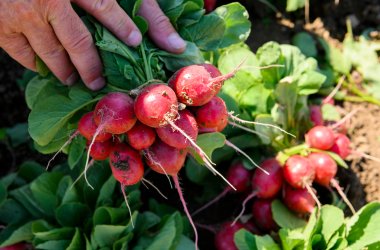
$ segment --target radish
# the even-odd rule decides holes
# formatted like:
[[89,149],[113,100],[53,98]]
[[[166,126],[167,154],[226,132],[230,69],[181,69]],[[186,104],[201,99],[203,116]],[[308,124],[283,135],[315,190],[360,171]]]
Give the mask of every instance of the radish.
[[[231,165],[226,175],[226,179],[236,188],[236,192],[241,193],[246,192],[250,186],[251,172],[245,168],[242,162],[238,161]],[[232,191],[231,187],[227,186],[222,192],[213,199],[200,208],[195,211],[192,215],[194,216],[210,206],[215,203],[222,198],[229,192]]]
[[234,238],[235,233],[241,229],[244,228],[244,225],[238,222],[231,226],[229,222],[226,222],[228,223],[224,223],[221,227],[221,230],[216,234],[214,242],[215,242],[215,246],[217,250],[238,250],[237,246],[235,245]]
[[[156,129],[157,134],[162,141],[171,146],[179,149],[186,148],[192,145],[191,143],[182,133],[175,129],[169,124],[167,125]],[[187,135],[195,142],[198,134],[198,128],[197,123],[193,115],[187,109],[179,111],[179,117],[173,122],[177,126]]]
[[270,231],[275,231],[279,228],[273,218],[271,206],[272,200],[270,199],[258,199],[253,202],[252,209],[252,213],[253,217],[252,218],[255,224],[259,227],[262,232],[267,233],[272,232]]
[[276,159],[271,158],[266,160],[260,164],[260,168],[265,170],[269,174],[267,174],[259,169],[256,169],[252,177],[251,183],[253,191],[245,199],[242,204],[242,209],[238,216],[235,219],[233,223],[235,223],[244,213],[247,202],[254,197],[266,199],[274,198],[280,191],[283,184],[283,176],[282,169],[280,165]]
[[321,107],[317,105],[311,105],[309,108],[310,115],[310,119],[314,126],[320,126],[324,124],[324,122]]
[[160,84],[152,84],[142,89],[138,96],[136,98],[134,108],[137,117],[139,121],[146,125],[151,127],[156,128],[167,125],[169,121],[171,122],[175,120],[178,114],[178,103],[177,98],[175,92],[171,88],[166,85]]
[[31,245],[26,243],[17,243],[9,246],[1,247],[0,250],[26,250],[31,249]]
[[201,132],[221,132],[227,126],[228,122],[228,113],[226,105],[224,101],[219,97],[215,95],[209,102],[202,106],[198,108],[195,112],[195,117],[199,126]]
[[130,146],[137,150],[140,150],[148,148],[153,144],[156,138],[156,134],[154,129],[141,123],[138,120],[135,125],[126,133],[126,138]]
[[335,161],[327,154],[322,152],[316,152],[308,155],[309,163],[314,167],[315,171],[315,177],[314,181],[319,184],[325,187],[329,188],[331,184],[338,192],[342,198],[348,206],[353,214],[356,212],[352,205],[348,199],[339,185],[338,181],[334,178],[337,172],[337,165]]
[[285,185],[283,191],[283,200],[285,204],[286,205],[287,205],[289,209],[298,213],[312,213],[314,209],[316,202],[315,200],[306,188],[298,189],[293,188],[289,185]]
[[195,236],[195,249],[198,250],[198,235],[197,230],[191,216],[189,212],[180,186],[178,177],[178,173],[184,164],[187,152],[187,149],[180,149],[172,147],[166,144],[160,140],[156,140],[156,141],[147,151],[147,163],[150,168],[159,173],[163,174],[167,174],[172,176],[173,181],[179,195],[180,200],[184,208],[185,213],[187,216],[190,223],[193,228]]
[[256,235],[261,235],[262,233],[260,231],[257,226],[251,218],[250,220],[249,220],[243,224],[244,228],[252,233]]
[[225,75],[216,76],[216,70],[211,70],[212,66],[210,65],[206,66],[203,64],[198,65],[192,65],[184,67],[175,72],[169,80],[168,84],[175,92],[177,96],[179,101],[189,106],[201,106],[205,104],[211,100],[220,90],[222,86],[224,81],[234,76],[239,67],[232,72]]
[[204,3],[204,7],[207,13],[208,13],[214,10],[215,9],[216,1],[217,0],[205,0]]
[[285,163],[283,170],[284,177],[288,184],[295,188],[306,188],[317,204],[320,209],[321,205],[317,197],[311,187],[313,181],[315,177],[315,171],[314,167],[310,163],[308,159],[299,155],[291,155]]
[[[81,135],[85,138],[90,141],[93,139],[95,134],[98,127],[95,122],[94,119],[94,112],[92,111],[87,113],[82,116],[78,123],[78,130]],[[112,134],[102,131],[101,131],[94,140],[97,141],[101,142],[109,140],[112,136]]]
[[[112,144],[111,140],[107,140],[109,141],[99,142],[94,142],[91,148],[90,155],[93,159],[99,161],[106,160],[109,156],[113,147],[113,142]],[[87,145],[89,145],[91,141],[87,141]]]
[[133,219],[132,218],[132,214],[125,191],[125,187],[133,185],[141,181],[143,177],[144,172],[144,168],[143,163],[141,157],[138,152],[133,149],[127,145],[123,143],[119,143],[114,146],[112,151],[110,155],[110,165],[113,175],[117,181],[121,184],[121,189],[124,199],[129,211],[132,225],[134,227]]
[[329,149],[333,152],[339,155],[342,159],[346,159],[350,154],[351,151],[350,146],[350,140],[346,135],[339,133],[337,134],[336,134],[333,146]]
[[331,128],[324,126],[316,126],[311,129],[308,132],[305,136],[306,143],[311,147],[314,148],[323,150],[327,150],[331,148],[333,146],[335,137],[334,138],[334,133]]
[[222,75],[222,74],[217,67],[216,67],[212,64],[206,63],[202,63],[204,64],[198,64],[204,67],[209,73],[212,78],[218,77]]
[[108,94],[101,99],[96,105],[94,112],[94,120],[101,132],[105,131],[112,134],[122,134],[126,132],[132,128],[136,122],[136,117],[134,111],[134,102],[132,98],[128,95],[120,92],[114,92]]

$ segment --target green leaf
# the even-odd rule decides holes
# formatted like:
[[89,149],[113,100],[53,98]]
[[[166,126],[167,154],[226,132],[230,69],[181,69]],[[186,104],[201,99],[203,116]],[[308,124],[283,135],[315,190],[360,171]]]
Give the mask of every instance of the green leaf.
[[33,236],[32,231],[32,223],[34,222],[28,222],[17,229],[11,234],[9,238],[8,238],[0,244],[0,247],[3,247],[15,244],[16,243],[24,241],[28,241],[32,240]]
[[268,235],[263,236],[259,236],[255,235],[256,246],[258,250],[280,250],[280,248],[278,244]]
[[279,231],[279,235],[281,240],[281,244],[284,250],[301,249],[304,244],[304,236],[301,229],[293,230],[291,230],[287,228],[281,228]]
[[56,193],[58,186],[59,182],[63,176],[59,173],[56,172],[52,173],[45,173],[40,176],[32,183],[30,187],[34,198],[39,205],[44,211],[47,216],[54,217],[54,211],[58,202],[56,197]]
[[14,126],[5,130],[11,143],[12,147],[16,147],[24,143],[25,143],[29,140],[28,127],[27,123],[19,123]]
[[286,207],[284,206],[282,202],[278,200],[274,200],[272,203],[271,207],[274,221],[281,227],[284,228],[291,229],[295,229],[306,226],[306,221],[303,220],[298,217]]
[[72,242],[69,240],[55,240],[53,241],[49,241],[39,244],[36,246],[34,246],[38,249],[45,250],[63,250],[67,249],[67,246]]
[[58,186],[58,188],[56,194],[58,200],[59,198],[61,204],[80,201],[80,198],[78,192],[76,188],[72,186],[73,184],[71,177],[66,175],[61,180]]
[[29,212],[22,206],[16,201],[12,199],[5,199],[2,201],[0,201],[0,222],[4,223],[5,224],[17,224],[28,221],[29,220],[31,216]]
[[309,95],[317,93],[326,79],[326,77],[322,74],[318,72],[310,70],[308,70],[299,77],[297,81],[299,95]]
[[304,54],[308,57],[316,57],[317,55],[317,51],[316,42],[312,36],[309,33],[305,32],[298,32],[292,39],[292,44],[298,47],[301,51]]
[[[198,22],[190,26],[180,29],[180,35],[186,40],[194,43],[198,48],[202,50],[209,51],[216,50],[219,46],[225,30],[225,25],[223,19],[217,15],[212,13],[202,17]],[[210,33],[210,31],[211,30],[214,32]]]
[[206,167],[202,165],[193,158],[191,158],[187,160],[185,164],[186,176],[193,182],[198,184],[202,184],[202,183],[209,174],[211,172]]
[[[217,132],[213,133],[207,133],[199,135],[198,135],[196,144],[203,150],[208,157],[212,158],[212,154],[215,149],[220,148],[224,146],[226,140],[225,136],[221,133]],[[200,163],[203,163],[202,159],[195,152],[194,156],[196,160]]]
[[305,1],[307,0],[287,0],[286,3],[286,11],[289,12],[295,11],[299,9],[304,7],[305,5]]
[[84,249],[85,242],[84,242],[82,234],[78,228],[76,228],[75,233],[70,244],[66,249],[67,250],[77,250]]
[[321,44],[325,51],[327,60],[333,68],[336,71],[343,74],[349,74],[351,67],[352,67],[351,62],[337,47],[336,49],[333,45],[327,44],[329,43],[322,38],[318,38],[319,43]]
[[159,224],[161,220],[161,218],[157,215],[152,212],[148,211],[141,213],[137,218],[136,225],[136,229],[135,227],[134,232],[138,235],[140,235],[144,233],[153,227]]
[[380,241],[380,229],[378,225],[380,224],[380,202],[373,202],[368,204],[363,207],[353,216],[348,220],[347,225],[347,238],[349,249],[355,250],[356,249],[362,249],[369,245]]
[[26,210],[30,213],[36,218],[42,218],[45,216],[45,212],[42,208],[34,198],[31,191],[29,186],[23,186],[21,187],[13,190],[9,192],[11,197],[12,197],[17,201],[24,206]]
[[153,250],[157,249],[164,250],[175,249],[181,238],[183,228],[182,221],[180,214],[177,212],[171,215],[167,220],[159,232],[154,238],[153,242],[145,249],[148,250]]
[[82,88],[74,86],[70,89],[69,96],[57,95],[55,94],[50,96],[45,99],[39,100],[35,105],[29,116],[28,122],[29,126],[29,132],[32,138],[41,146],[45,146],[51,142],[59,131],[65,126],[74,115],[77,112],[86,106],[94,103],[98,99],[93,99],[90,93]]
[[45,169],[38,163],[33,161],[24,161],[19,167],[19,169],[17,175],[23,179],[28,183],[38,178],[41,174],[46,173]]
[[161,50],[157,52],[158,57],[159,55],[160,60],[162,60],[168,70],[174,72],[183,67],[194,64],[199,64],[204,62],[204,59],[199,49],[195,44],[191,42],[187,42],[186,49],[183,53],[179,54],[172,54]]
[[70,239],[73,237],[74,233],[74,228],[66,227],[62,227],[64,228],[56,228],[49,230],[45,231],[33,232],[36,241],[37,240],[44,241],[61,240],[66,239]]
[[[255,124],[254,127],[255,127],[255,131],[257,131],[259,137],[263,144],[270,144],[275,138],[278,134],[278,130],[272,127],[264,126],[266,125]],[[277,125],[271,116],[267,114],[263,114],[261,115],[257,115],[255,121],[255,122],[268,124]]]
[[50,71],[46,64],[43,62],[39,56],[36,56],[36,69],[39,74],[44,77],[46,77],[50,72]]
[[93,237],[98,247],[102,248],[103,247],[108,247],[112,246],[115,241],[125,232],[127,228],[126,226],[116,225],[95,225],[93,233]]
[[56,219],[59,224],[63,226],[71,227],[80,226],[87,220],[90,215],[90,210],[88,206],[84,204],[77,202],[71,202],[69,203],[65,203],[58,207],[55,211]]
[[236,245],[239,250],[255,250],[257,249],[255,240],[255,236],[251,233],[249,232],[245,229],[240,229],[242,230],[237,231],[234,236],[234,241]]
[[195,245],[193,241],[187,237],[183,235],[182,235],[178,244],[176,248],[174,249],[178,250],[182,250],[195,249]]
[[[284,64],[284,57],[283,59],[281,48],[279,44],[275,42],[267,42],[258,49],[256,54],[259,61],[259,66],[282,65]],[[285,71],[285,67],[270,67],[261,70],[261,74],[265,83],[267,83],[273,86],[282,79]]]
[[108,225],[112,225],[119,224],[127,218],[129,217],[128,212],[125,208],[121,208],[103,207],[98,207],[95,211],[93,217],[93,221],[94,225],[99,225],[103,224]]
[[248,12],[240,3],[229,3],[231,4],[224,5],[216,8],[214,12],[222,18],[224,19],[225,29],[223,37],[221,42],[219,46],[220,48],[224,48],[234,44],[240,43],[246,41],[250,33],[251,25]]
[[68,154],[68,164],[70,168],[71,169],[72,169],[78,164],[82,157],[85,151],[86,147],[86,139],[80,136],[76,136],[72,141],[70,144]]
[[334,105],[329,104],[325,104],[323,105],[322,106],[322,115],[324,120],[331,121],[339,121],[341,118],[339,111],[337,109]]
[[99,206],[110,204],[112,204],[113,200],[112,201],[112,196],[114,193],[116,186],[117,183],[114,177],[112,176],[110,176],[108,180],[104,183],[100,190],[97,200],[96,204]]
[[324,239],[325,245],[326,246],[329,241],[334,234],[335,233],[340,229],[344,222],[344,215],[342,210],[338,208],[331,205],[324,205],[321,209],[320,213],[322,224],[321,233]]

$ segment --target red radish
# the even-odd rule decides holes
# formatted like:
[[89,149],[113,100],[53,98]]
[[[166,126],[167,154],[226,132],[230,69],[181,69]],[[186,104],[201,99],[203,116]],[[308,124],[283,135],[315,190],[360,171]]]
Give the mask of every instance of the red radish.
[[201,132],[221,132],[227,126],[228,122],[228,113],[226,105],[224,101],[219,97],[215,96],[207,103],[196,110],[195,115],[198,124]]
[[178,103],[177,98],[175,92],[171,88],[166,85],[160,84],[153,84],[146,87],[140,92],[135,101],[134,109],[137,117],[139,121],[148,126],[156,128],[167,125],[169,121],[174,121],[178,114]]
[[238,250],[238,249],[235,244],[234,240],[234,236],[236,232],[245,227],[244,226],[244,225],[238,222],[233,225],[229,225],[232,223],[229,222],[225,223],[221,226],[221,230],[216,234],[214,242],[217,250]]
[[337,165],[335,161],[327,154],[322,152],[316,152],[308,155],[309,163],[315,170],[315,176],[314,181],[319,184],[326,187],[330,185],[330,181],[334,178],[337,172]]
[[314,126],[320,126],[324,124],[324,122],[321,107],[317,105],[312,105],[309,107],[310,115],[310,119]]
[[343,159],[347,158],[350,154],[351,151],[350,146],[350,140],[346,135],[339,133],[337,134],[336,134],[334,143],[332,147],[329,149],[333,152],[337,154]]
[[283,170],[285,180],[292,186],[295,188],[303,188],[307,185],[311,185],[315,177],[315,170],[311,164],[310,164],[308,159],[299,155],[293,155],[288,158],[284,166],[284,172]]
[[244,228],[252,233],[256,235],[260,235],[262,234],[255,223],[254,223],[252,219],[249,220],[243,224]]
[[335,161],[326,153],[320,152],[315,152],[317,153],[312,153],[308,155],[309,162],[315,169],[315,182],[330,189],[330,184],[336,189],[342,198],[348,206],[353,214],[356,212],[352,205],[344,193],[338,182],[335,178],[337,171],[337,165]]
[[215,75],[214,71],[210,70],[210,66],[206,66],[202,65],[192,65],[184,67],[175,72],[169,80],[169,85],[175,92],[177,96],[179,101],[189,106],[201,106],[205,104],[211,100],[220,90],[222,86],[224,81],[234,76],[237,70],[237,69],[230,73],[221,76],[213,77]]
[[[162,141],[171,146],[179,149],[186,148],[192,145],[190,141],[179,131],[175,129],[169,124],[167,125],[156,129],[157,134]],[[179,117],[173,123],[180,128],[187,135],[195,142],[198,134],[198,128],[197,123],[193,115],[187,109],[179,111]]]
[[112,151],[110,155],[110,166],[114,177],[121,185],[121,190],[127,207],[129,211],[132,227],[134,226],[131,209],[130,208],[125,190],[125,187],[133,185],[139,182],[143,179],[144,170],[144,166],[140,155],[138,152],[127,145],[122,143],[119,143],[114,146]]
[[316,126],[311,129],[308,132],[305,136],[306,142],[310,147],[323,150],[327,150],[331,148],[333,146],[335,137],[334,138],[334,133],[331,128],[324,126]]
[[31,245],[26,243],[17,243],[9,246],[1,247],[0,250],[26,250],[31,249]]
[[[231,165],[227,172],[226,179],[236,188],[236,192],[242,193],[247,191],[250,186],[251,172],[245,168],[242,162],[238,161]],[[192,215],[194,216],[205,209],[212,205],[225,196],[228,192],[232,191],[232,188],[228,185],[222,192],[213,199],[200,208],[195,211]]]
[[274,198],[280,191],[283,184],[283,176],[282,169],[280,165],[276,159],[271,158],[266,160],[260,164],[260,168],[265,170],[269,175],[259,169],[256,169],[253,174],[251,183],[253,191],[250,195],[246,197],[242,204],[242,209],[239,215],[235,218],[234,223],[243,215],[245,210],[246,204],[249,200],[255,197],[266,199]]
[[147,163],[150,168],[156,172],[161,174],[176,175],[182,167],[185,161],[187,153],[187,149],[180,149],[172,147],[161,141],[157,139],[155,143],[146,151],[147,159]]
[[213,11],[215,9],[216,1],[217,0],[205,0],[204,3],[204,7],[207,13]]
[[260,229],[263,233],[268,233],[272,231],[275,231],[279,228],[273,218],[271,206],[272,200],[270,199],[258,199],[253,202],[252,209],[252,213],[253,217],[252,218],[255,223]]
[[128,143],[130,146],[137,150],[140,150],[148,148],[153,144],[156,138],[156,134],[154,129],[139,122],[135,122],[137,123],[128,131],[127,130],[126,136]]
[[108,94],[101,99],[97,104],[94,111],[94,120],[101,130],[113,134],[122,134],[126,132],[132,128],[136,122],[136,117],[134,111],[134,102],[132,98],[128,95],[120,92],[114,92]]
[[218,77],[222,75],[222,73],[220,72],[218,68],[217,68],[212,64],[206,63],[202,63],[204,64],[200,64],[200,66],[203,66],[209,73],[212,78]]
[[293,211],[294,211],[298,213],[312,213],[314,209],[316,202],[315,200],[306,188],[302,189],[295,189],[288,185],[285,185],[283,191],[283,200],[285,204],[286,205]]
[[143,178],[144,170],[143,163],[140,154],[135,150],[123,143],[117,143],[113,148],[110,155],[110,165],[114,176],[116,180],[120,182],[124,186],[128,186],[133,185],[139,182]]
[[187,149],[178,149],[170,146],[159,140],[155,140],[157,141],[147,150],[147,163],[150,168],[159,173],[164,174],[168,174],[172,176],[174,183],[179,195],[180,200],[184,208],[185,213],[187,216],[190,223],[193,228],[195,236],[195,249],[198,250],[198,235],[197,230],[191,216],[189,212],[180,186],[178,177],[178,173],[182,167],[183,167],[187,152]]
[[[98,127],[95,122],[94,119],[94,112],[92,111],[87,113],[82,116],[78,123],[78,130],[81,135],[85,138],[90,141],[93,139],[95,134]],[[101,142],[109,140],[112,136],[112,134],[103,131],[99,133],[95,139],[95,141],[97,141]]]
[[[99,142],[94,142],[91,148],[90,155],[93,159],[99,161],[106,160],[109,156],[113,147],[113,144],[111,140],[107,140],[109,141]],[[91,142],[87,141],[87,145],[91,144],[89,143]]]

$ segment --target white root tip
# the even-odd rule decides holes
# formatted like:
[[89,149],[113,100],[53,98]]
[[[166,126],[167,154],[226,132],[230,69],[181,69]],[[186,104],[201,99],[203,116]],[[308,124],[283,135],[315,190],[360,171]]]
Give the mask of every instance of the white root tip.
[[240,125],[234,122],[230,121],[227,122],[231,125],[231,126],[239,128],[250,133],[251,133],[264,137],[268,139],[271,139],[268,136],[262,133],[256,131],[252,129],[250,129],[246,127]]
[[[142,182],[145,186],[145,182],[147,183],[155,189],[164,199],[168,199],[153,183],[148,180],[144,178],[143,177]],[[147,189],[150,189],[147,187],[146,185]]]
[[130,217],[132,228],[134,228],[134,223],[132,215],[132,212],[128,202],[127,196],[125,192],[125,186],[121,184],[121,188],[124,199],[130,215]]
[[75,137],[79,134],[79,132],[77,129],[69,138],[60,148],[53,156],[48,162],[46,168],[46,170],[48,170],[50,166],[52,161],[54,161],[54,160],[57,156],[57,155],[61,153],[66,146],[70,144]]

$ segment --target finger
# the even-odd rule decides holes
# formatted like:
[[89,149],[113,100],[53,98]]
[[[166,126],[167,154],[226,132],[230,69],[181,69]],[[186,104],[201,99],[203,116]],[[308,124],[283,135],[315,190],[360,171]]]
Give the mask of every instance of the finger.
[[136,46],[140,44],[142,39],[142,35],[137,27],[131,19],[118,4],[115,0],[74,0],[73,2],[77,3],[81,7],[92,15],[97,19],[114,34],[121,40],[127,44],[131,46]]
[[71,62],[65,50],[55,35],[53,30],[49,24],[45,23],[41,20],[41,22],[37,22],[35,21],[25,24],[23,31],[31,46],[35,52],[47,66],[58,79],[63,83],[67,85],[72,85],[78,79],[77,74],[74,67]]
[[149,26],[149,30],[148,32],[151,37],[159,47],[173,53],[181,53],[186,49],[186,44],[184,40],[180,37],[171,24],[168,18],[162,11],[156,1],[157,0],[143,0],[142,4],[139,11],[139,15],[143,16],[147,21]]
[[72,8],[69,3],[65,5],[58,5],[49,18],[50,23],[57,37],[69,55],[72,62],[75,66],[83,81],[87,87],[93,90],[98,90],[105,86],[105,81],[102,75],[102,64],[99,56],[90,33],[89,32],[82,21]]
[[25,67],[31,70],[36,71],[35,58],[35,54],[33,50],[25,36],[19,33],[5,36],[1,37],[0,35],[0,47],[1,47],[15,60]]

